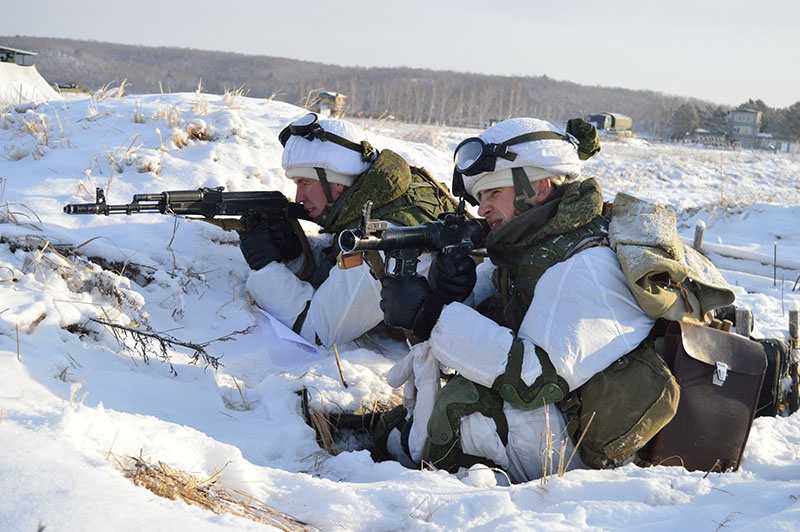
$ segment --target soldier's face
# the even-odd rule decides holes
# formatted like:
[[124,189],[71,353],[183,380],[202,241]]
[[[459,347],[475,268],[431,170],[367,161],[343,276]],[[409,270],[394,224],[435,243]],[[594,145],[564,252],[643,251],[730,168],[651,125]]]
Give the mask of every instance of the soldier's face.
[[[322,183],[318,180],[307,178],[298,177],[293,179],[297,187],[295,199],[296,203],[301,203],[306,211],[312,219],[321,215],[327,203],[327,199],[325,195]],[[339,197],[346,188],[343,184],[331,183],[329,185],[332,197],[334,201]]]
[[[478,213],[488,222],[491,229],[495,229],[505,224],[515,216],[522,212],[514,207],[515,191],[513,186],[509,186],[483,190],[477,194],[480,203]],[[531,206],[539,205],[549,198],[554,189],[550,177],[532,182],[533,196],[527,196],[524,201]]]
[[510,186],[483,190],[478,195],[479,203],[478,215],[485,218],[491,229],[495,229],[503,225],[509,221],[518,213],[514,207],[514,188]]

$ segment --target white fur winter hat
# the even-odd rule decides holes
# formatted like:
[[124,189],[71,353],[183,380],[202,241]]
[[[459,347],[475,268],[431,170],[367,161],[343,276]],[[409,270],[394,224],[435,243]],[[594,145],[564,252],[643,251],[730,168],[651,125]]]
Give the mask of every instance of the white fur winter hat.
[[[300,136],[292,135],[287,140],[282,157],[282,165],[288,178],[301,177],[319,179],[314,168],[322,168],[326,170],[326,177],[329,182],[343,184],[347,186],[352,185],[356,178],[369,169],[370,163],[363,160],[361,153],[332,141],[323,141],[318,138],[310,140]],[[334,119],[319,119],[318,124],[326,131],[350,141],[358,145],[367,138],[365,134],[358,126],[346,121]]]
[[[494,170],[470,176],[463,176],[464,188],[469,195],[477,198],[478,193],[483,190],[514,185],[511,168],[520,167],[524,169],[530,181],[535,181],[549,177],[568,179],[578,178],[581,173],[581,161],[578,154],[577,141],[572,142],[565,135],[565,139],[544,139],[510,145],[507,150],[516,154],[515,160],[511,161],[501,157],[497,158]],[[487,129],[477,136],[486,143],[500,144],[521,135],[543,131],[550,131],[564,135],[556,126],[544,120],[522,117],[503,121]]]

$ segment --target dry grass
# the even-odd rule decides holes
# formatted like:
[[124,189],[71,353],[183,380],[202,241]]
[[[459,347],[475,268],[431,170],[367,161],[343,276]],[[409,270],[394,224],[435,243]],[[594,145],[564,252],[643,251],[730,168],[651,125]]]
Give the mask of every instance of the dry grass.
[[239,100],[247,95],[244,90],[244,86],[240,86],[239,88],[235,89],[230,89],[226,90],[223,97],[223,101],[228,108],[233,109],[238,109],[242,107],[238,104],[238,100]]
[[166,154],[164,151],[159,151],[160,156],[156,157],[145,155],[138,155],[133,163],[138,173],[151,173],[157,176],[161,174],[161,172]]
[[180,111],[177,106],[173,105],[171,106],[166,106],[158,109],[156,113],[156,117],[161,119],[165,121],[170,128],[178,127],[182,122],[182,117]]
[[390,410],[393,406],[376,402],[371,405],[361,405],[356,412],[346,413],[339,405],[333,405],[334,409],[325,406],[326,401],[322,398],[318,398],[315,402],[322,403],[315,407],[311,405],[308,388],[304,388],[296,393],[301,396],[301,409],[306,423],[315,430],[317,442],[327,455],[336,455],[345,450],[362,449],[370,450],[372,446],[372,433],[382,413]]
[[[36,213],[30,208],[23,204],[16,204],[5,202],[0,205],[0,223],[9,223],[15,225],[29,227],[35,230],[41,230],[42,221]],[[5,184],[5,180],[0,177],[0,198],[2,198]]]
[[[96,290],[110,306],[101,306],[101,315],[112,320],[119,319],[142,326],[148,327],[148,319],[139,301],[131,297],[129,293],[119,281],[119,276],[123,276],[125,272],[113,273],[77,254],[79,248],[88,242],[75,247],[51,243],[48,239],[33,234],[18,238],[7,238],[0,235],[0,243],[6,244],[12,253],[22,252],[26,255],[20,272],[11,271],[9,277],[15,279],[29,273],[45,286],[53,273],[65,282],[71,292],[80,293]],[[0,222],[35,227],[33,223],[22,220],[20,214],[12,211],[6,206],[0,206]],[[23,332],[30,332],[47,316],[43,314],[21,325]],[[131,265],[117,265],[121,270]],[[129,274],[135,272],[134,267]]]
[[47,147],[50,141],[49,136],[49,126],[47,116],[44,114],[35,114],[31,116],[22,116],[21,118],[24,131],[32,136],[37,147],[33,154],[44,155],[41,151],[41,147]]
[[102,87],[94,94],[93,99],[97,101],[100,101],[108,99],[117,99],[121,98],[127,94],[125,87],[128,79],[124,79],[118,87],[111,87],[112,81]]
[[193,105],[193,112],[198,115],[205,115],[209,113],[208,106],[208,99],[202,96],[203,89],[202,84],[202,80],[200,80],[196,89],[195,94],[195,99]]
[[314,89],[309,90],[307,94],[305,103],[303,106],[304,109],[310,109],[315,103],[319,102],[319,98],[318,93],[325,91],[325,88],[320,88]]
[[327,414],[314,410],[309,410],[308,423],[315,431],[317,435],[317,441],[324,450],[331,455],[335,455],[339,452],[332,432],[333,426]]
[[141,109],[141,105],[138,101],[134,103],[134,107],[132,119],[133,123],[141,124],[145,123],[145,117]]
[[197,119],[183,125],[182,127],[173,128],[172,133],[172,140],[176,147],[180,149],[187,146],[190,141],[210,141],[215,139],[209,132],[206,123],[202,120]]
[[125,166],[132,166],[137,152],[143,147],[143,143],[137,142],[140,135],[136,134],[129,138],[130,142],[122,144],[115,148],[113,152],[106,146],[104,146],[105,155],[112,170],[112,173],[106,188],[107,193],[113,178],[113,172],[122,173]]
[[268,525],[284,531],[303,531],[317,528],[279,511],[241,491],[223,486],[221,480],[221,470],[208,478],[199,478],[187,472],[174,469],[165,463],[160,461],[154,464],[139,457],[123,457],[112,454],[117,466],[121,468],[125,476],[133,481],[135,485],[144,487],[158,496],[173,500],[179,500],[191,505],[199,507],[218,515],[227,513]]

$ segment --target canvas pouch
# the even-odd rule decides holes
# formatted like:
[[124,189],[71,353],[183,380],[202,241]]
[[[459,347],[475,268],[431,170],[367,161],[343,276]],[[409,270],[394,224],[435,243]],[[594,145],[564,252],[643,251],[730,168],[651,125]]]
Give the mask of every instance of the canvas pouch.
[[678,235],[675,214],[666,208],[620,192],[615,198],[609,228],[609,242],[616,253],[622,269],[634,296],[643,310],[654,319],[680,320],[703,324],[706,312],[733,304],[735,296],[731,288],[713,264],[699,252],[685,245]]
[[619,466],[633,458],[637,452],[671,420],[677,411],[680,394],[680,390],[673,376],[662,359],[655,351],[649,341],[645,342],[637,349],[619,359],[610,366],[593,377],[558,405],[567,414],[569,435],[577,445],[582,461],[589,467],[600,469]]

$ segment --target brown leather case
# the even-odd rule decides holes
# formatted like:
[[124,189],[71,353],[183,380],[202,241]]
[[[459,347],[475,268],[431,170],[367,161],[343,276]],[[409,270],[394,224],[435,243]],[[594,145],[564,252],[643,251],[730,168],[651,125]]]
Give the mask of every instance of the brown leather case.
[[759,343],[739,335],[703,326],[673,321],[668,327],[665,337],[665,360],[680,386],[680,400],[676,416],[639,452],[639,462],[656,465],[681,465],[688,470],[717,471],[738,470],[754,416],[767,364],[764,349]]

